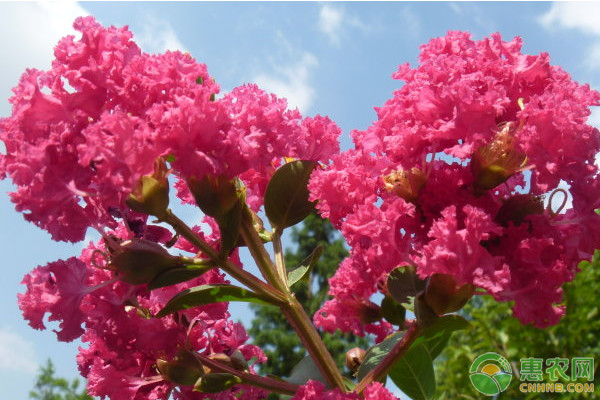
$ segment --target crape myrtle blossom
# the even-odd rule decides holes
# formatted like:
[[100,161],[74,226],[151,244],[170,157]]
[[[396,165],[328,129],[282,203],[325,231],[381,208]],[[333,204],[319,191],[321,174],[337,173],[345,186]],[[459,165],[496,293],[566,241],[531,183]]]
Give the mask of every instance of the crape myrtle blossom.
[[[240,352],[245,361],[263,362],[266,358],[259,348],[246,344],[248,337],[242,325],[230,321],[226,302],[198,307],[161,318],[152,317],[176,294],[193,286],[226,283],[225,275],[215,268],[187,282],[149,291],[147,276],[114,269],[115,250],[126,244],[153,250],[168,264],[172,258],[163,246],[168,242],[196,257],[203,257],[198,247],[167,229],[148,223],[148,216],[130,209],[126,202],[135,192],[142,178],[160,172],[161,177],[172,176],[177,195],[184,203],[194,203],[187,182],[208,177],[240,178],[245,186],[247,204],[256,212],[260,209],[268,180],[287,157],[325,162],[338,150],[339,127],[326,117],[303,118],[297,110],[287,110],[287,102],[252,85],[243,85],[218,98],[219,88],[205,68],[188,54],[172,52],[156,55],[141,52],[127,28],[103,27],[91,17],[77,18],[73,27],[82,33],[79,40],[70,35],[58,43],[50,71],[27,70],[14,90],[12,116],[0,120],[0,138],[5,143],[6,153],[0,155],[0,178],[10,177],[18,189],[10,197],[27,220],[48,231],[54,240],[76,242],[84,239],[87,228],[93,227],[102,234],[102,240],[87,247],[80,256],[37,267],[23,279],[27,291],[19,296],[19,305],[32,328],[45,329],[44,319],[60,322],[56,332],[59,340],[70,341],[79,338],[88,346],[80,349],[78,360],[81,374],[89,380],[88,393],[117,400],[134,399],[193,399],[224,399],[266,397],[265,390],[239,384],[217,394],[192,392],[192,386],[176,384],[157,369],[157,360],[174,361],[182,349],[208,356]],[[202,226],[191,227],[194,234],[218,252],[220,231],[214,219],[205,215]],[[228,254],[231,265],[243,268],[236,249]],[[213,231],[202,232],[206,225]]]
[[[188,282],[150,291],[143,285],[133,285],[113,278],[113,273],[106,265],[106,246],[103,238],[99,244],[89,243],[80,256],[38,267],[25,277],[26,292],[19,295],[19,305],[31,326],[37,329],[44,329],[44,314],[50,314],[49,321],[60,321],[60,330],[56,332],[59,340],[70,341],[79,338],[88,346],[81,347],[77,358],[81,374],[88,380],[88,393],[97,396],[107,396],[113,400],[150,399],[165,399],[172,391],[175,399],[191,399],[214,398],[212,394],[192,392],[191,387],[175,385],[159,374],[156,365],[157,359],[171,360],[182,347],[208,355],[223,353],[229,355],[238,350],[247,361],[254,357],[258,363],[267,360],[259,348],[245,343],[248,337],[241,324],[230,321],[226,302],[199,307],[162,318],[152,318],[175,294],[186,288],[202,284],[226,282],[223,274],[214,269]],[[241,385],[219,394],[219,399],[234,399],[243,390],[245,399],[264,398],[265,391]],[[128,231],[122,228],[112,236],[114,240],[127,237]]]
[[[336,156],[332,165],[313,174],[310,186],[312,199],[319,200],[318,207],[342,232],[353,250],[330,281],[332,298],[315,316],[316,323],[327,330],[341,329],[359,334],[378,331],[380,337],[390,332],[390,324],[367,318],[373,293],[386,291],[384,283],[389,272],[397,266],[414,265],[422,279],[437,273],[453,275],[457,285],[472,284],[501,301],[515,301],[514,314],[523,322],[543,327],[556,323],[563,312],[561,285],[573,278],[579,261],[590,257],[600,240],[599,216],[593,211],[599,207],[600,185],[594,159],[600,148],[599,131],[586,124],[590,106],[599,105],[600,94],[573,81],[560,67],[550,65],[548,54],[530,55],[521,54],[521,38],[506,42],[497,34],[479,41],[473,41],[467,32],[449,32],[447,36],[434,39],[422,47],[419,66],[401,65],[392,78],[406,81],[382,107],[376,108],[378,120],[365,130],[352,132],[355,148]],[[562,182],[568,184],[573,206],[565,212],[560,204],[567,194],[557,186]]]
[[0,138],[6,145],[6,154],[0,155],[0,177],[9,176],[18,188],[10,197],[25,218],[51,233],[54,240],[77,242],[83,240],[87,227],[115,227],[115,215],[121,217],[128,212],[124,202],[141,177],[152,172],[154,162],[159,156],[168,159],[182,201],[192,201],[184,181],[191,178],[202,179],[206,174],[239,177],[248,184],[248,201],[255,210],[259,208],[267,180],[284,157],[325,161],[340,148],[337,141],[341,129],[326,117],[302,118],[298,110],[287,110],[287,102],[250,85],[238,87],[218,100],[219,87],[208,74],[206,66],[195,61],[189,54],[169,51],[158,55],[142,53],[127,28],[103,27],[90,17],[76,19],[74,27],[83,34],[80,40],[68,35],[55,48],[55,58],[49,71],[30,69],[23,75],[10,100],[13,106],[12,116],[0,120]]
[[362,394],[362,397],[353,393],[347,394],[343,393],[338,390],[327,390],[321,382],[310,380],[301,387],[292,399],[293,400],[358,400],[362,399],[367,400],[395,400],[398,398],[391,394],[380,382],[373,382],[366,388]]

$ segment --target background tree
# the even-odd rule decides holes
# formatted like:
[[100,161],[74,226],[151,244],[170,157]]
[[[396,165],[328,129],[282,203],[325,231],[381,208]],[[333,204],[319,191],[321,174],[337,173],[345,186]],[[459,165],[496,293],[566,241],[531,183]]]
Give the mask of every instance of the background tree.
[[[600,320],[599,316],[600,306],[597,300],[597,295],[600,291],[600,252],[597,251],[591,263],[586,261],[580,263],[581,272],[577,275],[574,281],[564,285],[564,304],[567,312],[560,323],[547,329],[540,329],[530,326],[522,326],[518,320],[511,316],[510,305],[506,303],[499,303],[488,297],[475,296],[461,312],[473,325],[472,329],[453,335],[453,344],[445,349],[436,367],[436,375],[438,379],[438,392],[446,399],[480,399],[481,395],[470,385],[469,368],[474,359],[481,354],[491,351],[499,353],[511,361],[514,375],[513,381],[509,387],[500,397],[510,399],[555,399],[559,398],[580,399],[594,398],[594,393],[521,393],[514,379],[519,380],[520,358],[532,357],[545,359],[559,357],[571,359],[573,357],[596,357],[600,352]],[[598,370],[598,358],[595,366],[595,388],[599,385]]]
[[85,388],[79,389],[80,381],[76,378],[69,382],[65,379],[54,376],[55,370],[52,361],[48,358],[46,365],[41,367],[32,391],[30,391],[29,398],[39,400],[93,400],[92,397],[86,394]]
[[[308,279],[303,279],[294,285],[293,290],[297,298],[309,315],[313,315],[327,298],[328,280],[334,273],[343,259],[348,255],[344,242],[336,232],[330,222],[312,214],[304,220],[301,228],[293,228],[291,235],[292,242],[297,246],[295,250],[287,249],[285,257],[285,261],[288,268],[294,268],[310,255],[318,245],[323,245],[323,253],[308,275]],[[251,306],[256,314],[251,327],[248,331],[254,343],[264,350],[269,359],[266,364],[261,365],[261,373],[287,377],[292,369],[306,354],[305,349],[279,309],[269,307]],[[367,339],[348,334],[344,334],[338,331],[334,334],[323,333],[324,342],[334,357],[340,369],[344,370],[346,352],[353,347],[367,348],[369,343]]]

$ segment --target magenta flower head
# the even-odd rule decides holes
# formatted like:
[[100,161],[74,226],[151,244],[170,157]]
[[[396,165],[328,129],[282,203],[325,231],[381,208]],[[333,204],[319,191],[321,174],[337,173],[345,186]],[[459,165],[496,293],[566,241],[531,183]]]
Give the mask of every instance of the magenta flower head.
[[400,266],[414,265],[419,276],[424,279],[435,274],[451,275],[459,288],[469,283],[500,301],[514,301],[514,314],[523,322],[543,327],[556,323],[563,311],[560,305],[562,284],[572,279],[579,261],[589,257],[600,242],[600,218],[594,211],[600,204],[600,181],[594,159],[600,148],[600,133],[586,123],[591,107],[599,104],[600,94],[574,81],[559,67],[550,65],[548,54],[522,55],[520,37],[505,43],[497,33],[480,41],[473,41],[468,33],[450,31],[447,36],[434,39],[421,48],[420,63],[415,69],[403,64],[392,77],[406,81],[381,108],[377,108],[378,120],[365,130],[352,132],[355,147],[336,157],[332,165],[314,173],[310,185],[313,199],[319,199],[319,210],[341,229],[352,248],[351,254],[331,281],[331,299],[315,316],[316,323],[328,330],[339,328],[359,334],[374,332],[384,336],[391,327],[387,321],[365,324],[361,319],[360,306],[378,291],[386,295],[385,282],[390,271]]
[[154,166],[158,159],[170,163],[162,176],[173,174],[179,198],[194,202],[185,182],[192,180],[200,181],[207,176],[241,177],[248,190],[247,200],[254,209],[259,208],[269,178],[284,157],[326,161],[339,150],[337,139],[341,130],[327,117],[302,118],[298,110],[287,110],[287,102],[261,90],[255,85],[240,86],[218,99],[219,87],[209,75],[205,65],[197,62],[188,53],[171,52],[155,55],[142,52],[126,28],[102,27],[92,16],[76,19],[74,26],[82,35],[78,41],[72,36],[62,39],[55,49],[55,58],[49,71],[29,70],[23,75],[10,100],[13,106],[12,116],[0,120],[0,138],[6,145],[6,154],[0,155],[0,178],[10,177],[18,188],[11,199],[28,220],[51,233],[53,240],[77,242],[83,239],[87,227],[116,229],[116,218],[126,217],[131,211],[126,202],[132,193],[131,209],[161,215],[165,205],[162,198],[144,198],[156,189],[149,177],[157,174]]

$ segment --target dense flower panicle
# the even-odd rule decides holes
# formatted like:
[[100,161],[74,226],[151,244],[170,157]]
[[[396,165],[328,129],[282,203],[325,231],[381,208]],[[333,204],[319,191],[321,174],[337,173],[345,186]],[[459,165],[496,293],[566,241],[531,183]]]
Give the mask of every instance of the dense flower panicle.
[[[206,66],[197,62],[188,54],[172,52],[156,55],[141,52],[127,28],[104,28],[91,17],[78,18],[73,26],[83,34],[79,41],[71,35],[61,40],[55,50],[55,58],[49,71],[27,70],[14,90],[12,116],[0,120],[0,138],[6,144],[6,155],[0,155],[0,177],[10,176],[18,189],[11,196],[18,210],[24,212],[25,218],[51,233],[54,240],[81,241],[88,227],[115,227],[114,209],[126,214],[125,200],[142,176],[152,173],[155,160],[160,156],[168,160],[176,181],[194,177],[201,180],[205,175],[242,176],[249,185],[249,201],[256,210],[261,206],[265,183],[284,157],[326,161],[339,149],[337,141],[341,129],[326,117],[303,119],[298,110],[287,110],[287,102],[261,90],[255,85],[242,86],[218,99],[219,87],[208,74]],[[186,202],[192,201],[185,183],[177,183],[178,194]]]
[[[89,383],[88,392],[96,396],[108,396],[111,400],[140,399],[166,399],[175,386],[160,375],[155,366],[157,358],[170,360],[179,349],[188,346],[192,350],[208,355],[215,353],[231,354],[235,350],[239,350],[246,360],[266,361],[260,348],[247,344],[248,337],[242,325],[230,321],[226,302],[198,307],[159,319],[153,317],[176,293],[193,286],[226,282],[222,273],[212,270],[199,277],[184,283],[150,291],[143,285],[132,285],[122,281],[108,268],[106,243],[100,243],[92,243],[84,249],[80,257],[56,262],[37,268],[24,278],[28,290],[19,296],[19,304],[24,316],[34,328],[44,329],[44,315],[50,313],[49,321],[60,321],[61,330],[57,332],[58,340],[69,341],[80,337],[87,347],[81,347],[78,357],[79,370]],[[223,399],[233,399],[241,389],[247,398],[261,398],[265,393],[256,389],[235,387],[223,394]],[[126,239],[132,234],[122,227],[111,234],[112,240]],[[190,387],[186,396],[179,398],[192,399],[213,398],[204,394],[192,393]],[[156,233],[148,227],[151,236]],[[188,390],[184,386],[176,390]]]
[[[521,54],[521,39],[503,42],[498,34],[475,42],[468,33],[449,32],[447,36],[435,39],[421,48],[420,65],[415,68],[403,64],[393,76],[406,82],[377,112],[378,120],[366,130],[352,132],[355,148],[335,157],[331,167],[315,172],[310,183],[312,199],[319,199],[319,210],[338,226],[352,247],[351,254],[331,281],[330,293],[334,296],[315,317],[317,324],[329,330],[336,328],[363,334],[374,323],[366,324],[358,308],[345,306],[368,301],[375,292],[386,290],[381,283],[394,267],[413,264],[422,278],[438,273],[451,274],[459,285],[470,283],[484,289],[500,301],[515,300],[514,314],[523,322],[543,327],[557,322],[561,314],[561,285],[572,278],[579,260],[590,257],[600,240],[599,217],[593,210],[599,206],[600,186],[594,159],[600,148],[600,133],[586,123],[590,106],[599,105],[600,94],[571,80],[568,74],[558,67],[550,65],[547,53],[536,56]],[[572,201],[572,208],[559,212],[562,192],[551,193],[560,185],[567,185]]]

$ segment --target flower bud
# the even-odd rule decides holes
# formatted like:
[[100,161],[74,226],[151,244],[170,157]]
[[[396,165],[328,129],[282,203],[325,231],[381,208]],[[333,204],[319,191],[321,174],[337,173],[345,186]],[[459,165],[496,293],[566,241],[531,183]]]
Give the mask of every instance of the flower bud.
[[169,203],[169,198],[168,169],[162,156],[155,161],[154,170],[153,174],[142,176],[138,183],[126,201],[126,203],[132,210],[143,213],[155,216],[162,220],[166,215]]
[[535,214],[542,214],[544,210],[543,202],[539,196],[535,196],[528,194],[515,194],[503,202],[494,220],[498,223],[504,226],[508,226],[508,222],[512,222],[514,225],[519,226],[527,216]]
[[373,302],[367,300],[361,299],[357,299],[358,301],[359,314],[361,322],[365,324],[372,323],[379,321],[382,317],[381,308]]
[[462,308],[474,293],[475,288],[472,284],[468,283],[458,288],[455,280],[452,275],[442,274],[433,274],[428,280],[424,299],[427,304],[437,315],[441,315],[457,311]]
[[514,148],[513,139],[513,135],[516,129],[513,123],[509,122],[502,126],[491,143],[480,148],[474,152],[471,163],[471,166],[475,179],[474,185],[476,194],[481,195],[484,191],[493,189],[507,180],[515,173],[521,170],[525,165],[527,161],[526,155]]
[[[230,356],[223,353],[214,353],[209,355],[208,357],[213,360],[217,361],[222,364],[240,371],[248,371],[248,365],[246,360],[240,351],[236,349]],[[205,373],[213,372],[208,366],[204,366]]]
[[122,281],[135,285],[149,283],[158,275],[165,270],[179,266],[181,263],[178,257],[173,256],[166,251],[162,246],[154,242],[143,239],[134,239],[123,242],[116,247],[110,247],[111,254],[109,268],[115,271]]
[[216,176],[205,175],[201,180],[197,180],[194,176],[187,179],[187,184],[197,204],[205,214],[219,220],[235,207],[239,197],[238,192],[242,189],[237,180],[228,178],[224,175]]
[[194,391],[205,393],[215,393],[223,391],[228,389],[236,384],[243,382],[240,377],[227,373],[211,373],[202,376],[198,379],[194,386],[193,392]]
[[408,202],[415,203],[418,197],[420,191],[426,182],[427,178],[426,174],[414,166],[409,172],[401,169],[394,171],[383,177],[384,187],[388,192],[394,193]]
[[178,385],[183,385],[190,386],[195,385],[199,378],[204,375],[201,362],[195,357],[193,353],[185,349],[181,349],[174,358],[170,361],[159,359],[156,362],[157,367],[161,375],[168,380]]
[[356,347],[346,352],[346,365],[352,372],[356,372],[364,360],[366,355],[366,350]]

